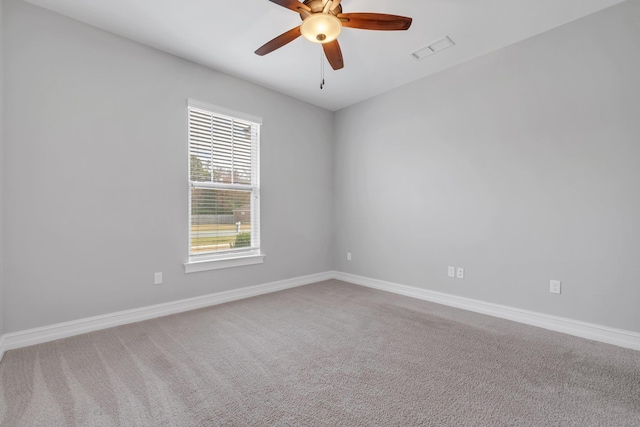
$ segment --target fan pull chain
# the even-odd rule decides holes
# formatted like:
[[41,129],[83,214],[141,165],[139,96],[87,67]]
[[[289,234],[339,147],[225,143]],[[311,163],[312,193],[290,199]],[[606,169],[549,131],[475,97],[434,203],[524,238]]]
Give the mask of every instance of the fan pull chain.
[[321,78],[320,89],[322,90],[325,84],[324,73],[324,52],[322,47],[321,45],[320,65],[321,65],[320,69],[321,73]]

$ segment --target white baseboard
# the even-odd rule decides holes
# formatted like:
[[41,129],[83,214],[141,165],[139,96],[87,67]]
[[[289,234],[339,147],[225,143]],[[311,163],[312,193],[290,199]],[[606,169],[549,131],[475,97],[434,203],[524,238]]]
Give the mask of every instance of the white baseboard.
[[334,278],[342,281],[403,295],[436,303],[492,316],[509,320],[588,339],[640,351],[640,334],[632,332],[550,315],[486,302],[394,283],[341,272],[334,272]]
[[0,361],[6,351],[94,331],[206,307],[332,279],[336,279],[355,284],[492,316],[543,328],[576,336],[640,351],[640,334],[555,316],[515,308],[394,283],[336,271],[330,271],[321,273],[227,291],[145,307],[41,327],[7,334],[0,336]]
[[0,361],[5,351],[55,340],[98,330],[169,315],[224,303],[296,287],[331,279],[335,276],[335,272],[325,272],[316,274],[289,279],[191,298],[150,306],[76,320],[7,334],[0,336]]

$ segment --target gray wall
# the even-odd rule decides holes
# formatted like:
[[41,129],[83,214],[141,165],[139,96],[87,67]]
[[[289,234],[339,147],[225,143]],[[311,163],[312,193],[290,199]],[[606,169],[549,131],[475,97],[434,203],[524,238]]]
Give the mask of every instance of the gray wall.
[[4,52],[3,37],[3,2],[0,0],[0,336],[4,331],[4,298],[3,294],[4,286],[4,250],[3,218],[4,182],[4,158],[3,154],[4,150],[3,127],[3,73],[4,68],[3,63]]
[[[640,332],[640,291],[634,269],[640,253],[640,96],[639,2],[626,3],[333,114],[296,100],[107,33],[22,2],[5,0],[3,41],[5,124],[0,142],[0,218],[2,225],[0,296],[4,287],[4,333],[334,269],[376,278]],[[184,275],[182,266],[187,254],[187,193],[186,100],[190,97],[262,117],[262,241],[267,257],[263,265]],[[445,277],[448,265],[466,267],[467,277],[461,281]],[[563,280],[563,295],[548,294],[548,279]],[[153,286],[154,271],[163,271],[165,284]],[[353,251],[353,261],[345,262],[345,252]]]
[[[332,266],[332,113],[291,98],[96,29],[22,2],[6,1],[5,6],[5,86],[4,195],[5,333],[14,331],[330,270]],[[266,255],[265,264],[185,275],[182,263],[187,259],[187,182],[186,101],[188,97],[262,117],[262,243]],[[153,286],[153,272],[163,271],[165,284]]]
[[[444,72],[337,112],[335,122],[336,270],[633,331],[640,332],[640,289],[636,266],[640,265],[640,10],[640,2],[630,1]],[[447,278],[447,265],[467,268],[465,280]],[[563,295],[549,294],[549,279],[563,280]],[[346,262],[345,252],[352,251],[354,260]]]

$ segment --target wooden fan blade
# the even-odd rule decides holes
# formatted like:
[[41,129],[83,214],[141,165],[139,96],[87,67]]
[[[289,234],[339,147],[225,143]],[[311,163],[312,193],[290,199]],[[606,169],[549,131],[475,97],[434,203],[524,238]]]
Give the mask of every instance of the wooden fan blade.
[[263,56],[289,43],[297,38],[301,35],[300,26],[298,26],[278,36],[271,40],[255,51],[256,55]]
[[299,8],[301,8],[307,11],[311,10],[308,6],[296,0],[268,0],[270,1],[281,6],[289,9],[299,13]]
[[342,54],[340,46],[337,39],[333,41],[322,45],[326,56],[330,64],[334,70],[338,70],[344,68],[344,63]]
[[394,15],[371,13],[343,13],[336,16],[342,21],[342,25],[346,27],[370,30],[385,30],[389,31],[398,30],[406,30],[411,26],[412,18]]

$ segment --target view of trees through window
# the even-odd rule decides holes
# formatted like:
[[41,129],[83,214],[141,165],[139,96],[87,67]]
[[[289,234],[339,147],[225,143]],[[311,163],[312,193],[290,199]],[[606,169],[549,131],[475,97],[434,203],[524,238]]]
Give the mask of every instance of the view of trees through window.
[[[241,191],[192,187],[191,192],[191,225],[192,231],[191,240],[192,252],[210,252],[251,246],[250,220],[251,204],[251,190]],[[233,174],[229,171],[211,171],[199,158],[191,155],[191,181],[198,182],[212,182],[212,173],[214,182],[231,183]]]

